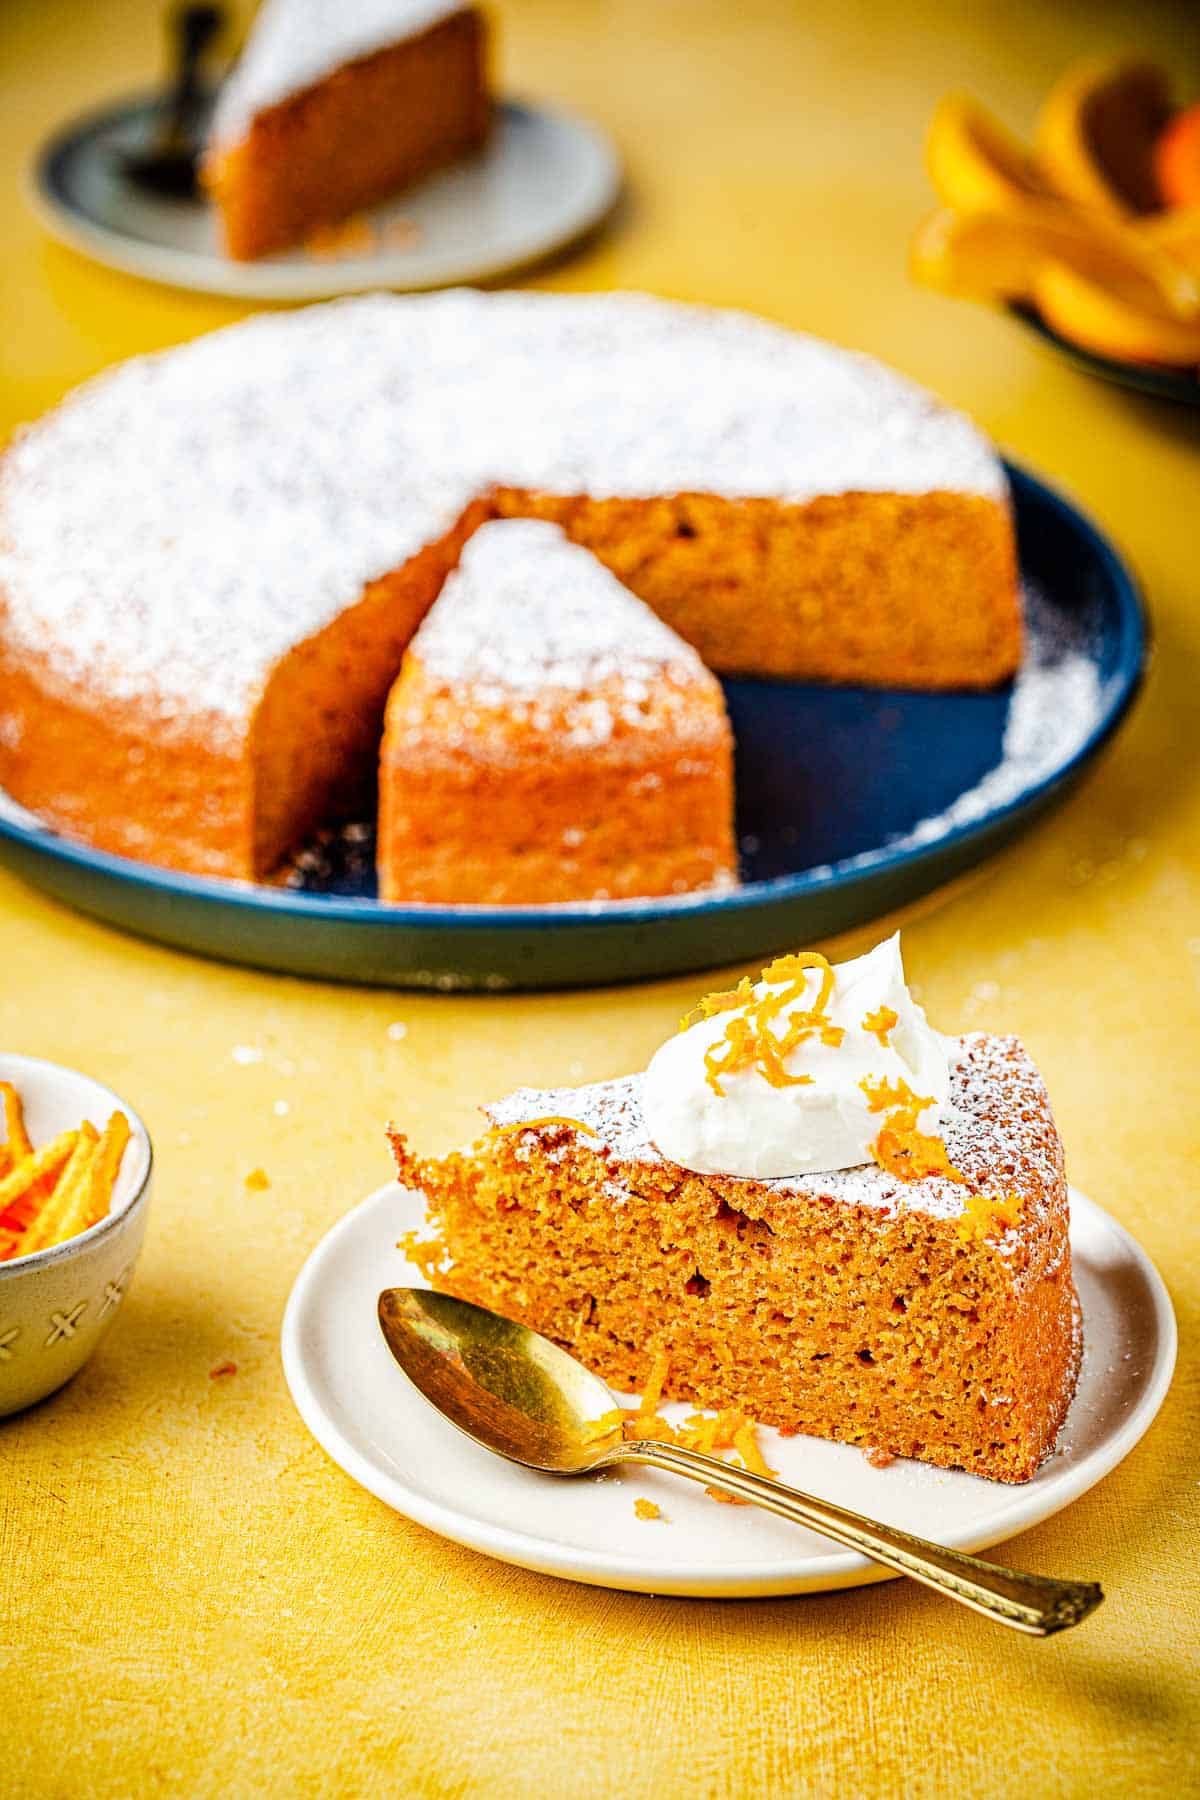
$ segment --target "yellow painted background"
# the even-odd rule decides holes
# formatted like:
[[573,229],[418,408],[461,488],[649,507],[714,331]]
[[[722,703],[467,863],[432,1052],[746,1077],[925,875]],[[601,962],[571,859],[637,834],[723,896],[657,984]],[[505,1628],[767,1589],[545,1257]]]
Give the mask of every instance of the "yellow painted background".
[[[609,127],[630,163],[632,195],[612,233],[537,279],[548,288],[643,286],[672,296],[741,304],[882,355],[972,411],[1006,448],[1075,492],[1113,532],[1145,578],[1159,645],[1147,696],[1111,754],[1061,813],[906,930],[909,967],[937,1024],[1020,1031],[1050,1080],[1075,1179],[1133,1229],[1165,1271],[1182,1324],[1181,1372],[1152,1435],[1100,1489],[1010,1546],[1015,1563],[1103,1579],[1109,1602],[1081,1631],[1042,1645],[1011,1637],[905,1583],[795,1601],[706,1603],[619,1596],[525,1574],[446,1544],[388,1512],[325,1460],[290,1409],[276,1351],[282,1305],[303,1256],[330,1223],[389,1172],[380,1126],[392,1113],[431,1151],[471,1130],[473,1104],[512,1083],[598,1078],[638,1065],[671,1026],[696,983],[553,997],[459,999],[328,988],[196,962],[82,921],[0,874],[0,1043],[79,1065],[127,1093],[150,1121],[160,1161],[146,1256],[116,1329],[93,1363],[61,1397],[0,1429],[0,1795],[698,1795],[1183,1794],[1198,1781],[1197,1413],[1200,883],[1200,418],[1107,390],[1057,364],[1002,317],[911,289],[904,276],[906,233],[929,202],[918,154],[923,123],[943,89],[971,87],[1023,128],[1059,68],[1082,51],[1134,42],[1172,60],[1185,93],[1200,91],[1190,8],[854,0],[822,7],[771,0],[515,0],[499,8],[502,76],[511,90],[574,102]],[[38,413],[80,378],[125,354],[178,341],[240,315],[237,306],[155,288],[92,266],[43,238],[17,196],[17,168],[63,115],[146,81],[159,65],[154,0],[8,0],[0,12],[0,430]],[[242,1178],[262,1164],[271,1191],[247,1194]],[[239,1044],[265,1052],[256,1066],[232,1060]]]

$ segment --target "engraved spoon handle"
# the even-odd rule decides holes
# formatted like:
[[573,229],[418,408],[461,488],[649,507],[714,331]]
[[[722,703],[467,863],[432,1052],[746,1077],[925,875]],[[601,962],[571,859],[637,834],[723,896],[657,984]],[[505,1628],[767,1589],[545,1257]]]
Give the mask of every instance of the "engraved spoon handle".
[[656,1441],[636,1440],[618,1447],[608,1460],[652,1465],[716,1488],[810,1528],[936,1590],[991,1619],[1034,1636],[1047,1636],[1078,1624],[1102,1602],[1100,1584],[1056,1579],[1014,1571],[936,1544],[693,1450]]

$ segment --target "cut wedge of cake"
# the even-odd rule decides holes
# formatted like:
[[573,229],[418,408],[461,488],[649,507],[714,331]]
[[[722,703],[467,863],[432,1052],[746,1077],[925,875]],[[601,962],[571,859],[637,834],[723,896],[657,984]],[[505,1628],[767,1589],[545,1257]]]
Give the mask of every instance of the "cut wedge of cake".
[[388,704],[380,770],[379,868],[382,898],[403,902],[514,904],[663,895],[734,882],[732,737],[719,684],[694,651],[586,551],[570,543],[556,526],[532,519],[485,523],[473,537],[409,648]]
[[[636,1076],[575,1089],[521,1090],[485,1110],[489,1129],[469,1150],[431,1161],[415,1157],[401,1133],[391,1133],[400,1181],[423,1192],[444,1253],[433,1278],[437,1287],[520,1320],[558,1341],[618,1389],[636,1390],[657,1351],[669,1357],[665,1394],[711,1407],[738,1407],[762,1422],[1011,1482],[1027,1481],[1052,1448],[1074,1390],[1081,1351],[1080,1314],[1072,1280],[1063,1153],[1044,1085],[1028,1055],[1014,1038],[975,1035],[945,1043],[949,1070],[938,1140],[892,1110],[874,1120],[901,1152],[835,1172],[762,1179],[694,1171],[666,1158],[651,1138],[643,1107],[647,1078]],[[908,1162],[915,1141],[926,1161]]]
[[226,250],[234,259],[251,260],[288,247],[409,185],[484,143],[491,113],[486,76],[486,29],[482,13],[461,0],[264,0],[241,58],[218,97],[202,174],[219,213]]

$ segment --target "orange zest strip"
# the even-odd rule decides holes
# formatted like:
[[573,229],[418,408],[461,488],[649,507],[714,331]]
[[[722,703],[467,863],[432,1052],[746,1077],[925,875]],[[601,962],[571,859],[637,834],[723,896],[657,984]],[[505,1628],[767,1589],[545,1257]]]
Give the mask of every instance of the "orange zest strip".
[[882,1047],[887,1048],[889,1035],[899,1022],[897,1013],[890,1007],[883,1005],[864,1016],[861,1027],[865,1032],[876,1036]]
[[10,1167],[31,1154],[33,1148],[25,1125],[22,1102],[16,1089],[10,1082],[0,1082],[0,1098],[2,1102],[6,1133],[6,1147]]
[[670,1358],[667,1350],[661,1349],[655,1353],[651,1368],[646,1380],[637,1414],[655,1414],[661,1402],[664,1387],[670,1371]]
[[898,1113],[885,1123],[872,1147],[876,1162],[884,1171],[904,1181],[915,1181],[935,1176],[960,1184],[966,1184],[967,1178],[950,1163],[943,1140],[938,1136],[920,1132],[911,1114]]
[[[756,1068],[769,1085],[778,1088],[812,1083],[810,1074],[787,1072],[784,1060],[802,1043],[815,1036],[834,1049],[842,1042],[845,1030],[832,1024],[826,1012],[836,979],[829,961],[818,952],[801,952],[776,959],[762,971],[760,982],[779,991],[756,996],[748,977],[735,989],[709,996],[683,1022],[681,1029],[696,1021],[736,1007],[740,1015],[729,1021],[722,1036],[709,1046],[704,1055],[706,1080],[715,1093],[723,1097],[722,1077],[746,1068]],[[819,971],[818,995],[812,1007],[800,1009],[810,970]],[[783,1030],[772,1029],[777,1020]]]
[[895,1178],[909,1182],[935,1175],[955,1183],[966,1184],[966,1177],[950,1163],[943,1139],[921,1131],[918,1122],[921,1111],[933,1104],[933,1098],[918,1096],[903,1079],[892,1080],[865,1078],[859,1083],[871,1111],[887,1113],[871,1149],[877,1165]]
[[1001,1235],[1019,1222],[1024,1208],[1024,1197],[1014,1192],[1005,1195],[993,1196],[974,1194],[967,1197],[962,1215],[956,1223],[958,1234],[964,1242],[973,1240],[983,1241],[995,1234]]
[[[619,1431],[627,1441],[646,1439],[665,1442],[716,1456],[735,1451],[746,1470],[771,1478],[777,1473],[768,1466],[757,1443],[755,1422],[736,1409],[721,1409],[713,1415],[698,1412],[688,1416],[683,1424],[675,1428],[657,1412],[670,1367],[668,1351],[656,1351],[644,1385],[643,1396],[636,1409],[616,1408],[588,1425],[589,1440],[593,1442]],[[749,1504],[712,1487],[706,1487],[705,1492],[725,1504]]]
[[28,1155],[20,1160],[9,1175],[0,1181],[0,1213],[21,1199],[31,1186],[46,1176],[56,1175],[67,1162],[75,1149],[80,1133],[76,1130],[69,1130],[62,1133],[39,1150]]
[[702,998],[692,1010],[682,1018],[678,1028],[680,1032],[687,1030],[693,1024],[728,1010],[752,1003],[754,998],[752,985],[748,977],[744,977],[734,989],[715,992]]
[[87,1120],[81,1127],[72,1153],[52,1195],[26,1230],[21,1245],[21,1254],[30,1254],[47,1247],[69,1234],[63,1229],[69,1219],[74,1216],[87,1192],[87,1179],[100,1136]]
[[884,1078],[877,1079],[867,1076],[859,1084],[868,1102],[869,1109],[873,1112],[887,1111],[900,1108],[917,1114],[934,1103],[933,1098],[917,1096],[908,1083],[901,1078],[891,1081]]
[[743,1465],[747,1471],[769,1478],[775,1477],[778,1473],[768,1466],[758,1445],[753,1423],[746,1419],[733,1433],[734,1446],[741,1458]]
[[581,1121],[567,1115],[542,1115],[534,1118],[491,1127],[497,1133],[506,1135],[548,1126],[568,1127],[594,1137],[599,1135],[595,1129]]
[[119,1110],[113,1113],[102,1135],[86,1119],[78,1130],[67,1130],[37,1150],[31,1148],[19,1094],[9,1084],[0,1083],[0,1095],[7,1134],[0,1170],[0,1263],[59,1245],[97,1223],[109,1212],[115,1180],[130,1136],[129,1122]]
[[130,1136],[129,1121],[121,1111],[115,1111],[110,1117],[99,1141],[89,1173],[86,1211],[79,1229],[86,1229],[107,1215],[110,1208],[117,1174]]

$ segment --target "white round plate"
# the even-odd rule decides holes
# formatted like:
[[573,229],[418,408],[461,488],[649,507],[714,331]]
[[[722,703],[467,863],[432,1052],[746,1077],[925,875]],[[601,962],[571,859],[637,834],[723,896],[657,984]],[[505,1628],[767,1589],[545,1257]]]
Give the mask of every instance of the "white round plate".
[[600,222],[614,204],[620,185],[620,166],[611,142],[592,124],[564,112],[505,100],[497,105],[494,131],[484,151],[440,172],[367,214],[383,247],[390,231],[411,229],[411,243],[356,257],[319,258],[300,248],[250,263],[231,261],[219,249],[215,214],[205,201],[156,198],[132,184],[123,171],[123,158],[144,144],[161,101],[143,98],[124,101],[62,127],[37,154],[28,185],[32,207],[47,229],[71,247],[119,270],[184,288],[261,301],[306,301],[382,287],[404,291],[491,279],[533,262],[573,241]]
[[[376,1296],[387,1285],[426,1285],[395,1244],[399,1234],[424,1223],[422,1197],[390,1183],[341,1220],[313,1251],[296,1281],[285,1316],[282,1340],[284,1371],[299,1412],[321,1446],[353,1479],[396,1510],[447,1538],[520,1566],[597,1585],[658,1594],[724,1597],[791,1594],[852,1586],[892,1577],[878,1565],[759,1510],[719,1506],[691,1484],[657,1472],[632,1468],[583,1480],[544,1476],[512,1465],[473,1444],[426,1402],[393,1362],[376,1323]],[[877,1470],[855,1448],[762,1430],[765,1457],[784,1481],[952,1547],[974,1552],[1002,1541],[1059,1511],[1105,1476],[1137,1443],[1163,1403],[1175,1362],[1176,1327],[1166,1288],[1153,1265],[1123,1228],[1085,1197],[1072,1189],[1071,1244],[1085,1324],[1085,1355],[1079,1386],[1056,1451],[1031,1483],[1016,1488],[903,1460]],[[633,1511],[638,1495],[659,1503],[663,1521],[639,1521]],[[675,1419],[694,1409],[678,1404],[664,1410]],[[1064,1572],[1092,1578],[1092,1568]]]

